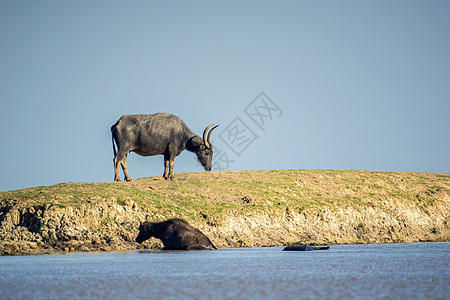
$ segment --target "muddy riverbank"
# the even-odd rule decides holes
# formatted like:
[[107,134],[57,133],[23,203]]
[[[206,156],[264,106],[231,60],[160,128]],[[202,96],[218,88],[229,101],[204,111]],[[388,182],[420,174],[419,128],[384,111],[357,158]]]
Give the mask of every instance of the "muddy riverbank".
[[134,242],[140,221],[157,221],[173,217],[183,218],[206,234],[218,247],[259,246],[279,246],[298,242],[314,244],[386,243],[432,241],[450,241],[450,232],[448,226],[450,211],[450,175],[433,173],[309,170],[270,170],[258,171],[192,173],[176,174],[175,181],[166,181],[159,177],[144,178],[128,183],[68,183],[0,193],[0,255],[14,255],[32,253],[49,253],[59,251],[104,251],[162,247],[158,240],[152,239],[141,245]]

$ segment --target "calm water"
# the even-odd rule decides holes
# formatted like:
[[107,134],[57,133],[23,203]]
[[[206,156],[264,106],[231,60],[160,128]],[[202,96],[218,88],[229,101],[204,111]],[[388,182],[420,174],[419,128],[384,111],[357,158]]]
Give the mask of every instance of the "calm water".
[[314,298],[325,299],[349,298],[368,299],[380,298],[395,299],[450,299],[450,243],[425,243],[421,244],[357,245],[332,246],[329,251],[300,252],[283,252],[281,247],[221,249],[214,251],[171,252],[153,251],[140,252],[134,251],[107,253],[0,257],[0,299],[278,299],[310,299]]

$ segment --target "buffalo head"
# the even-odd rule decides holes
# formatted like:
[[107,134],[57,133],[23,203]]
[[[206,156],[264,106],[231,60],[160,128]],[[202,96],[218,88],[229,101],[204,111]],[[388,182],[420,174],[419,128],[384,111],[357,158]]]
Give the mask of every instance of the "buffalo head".
[[[195,152],[200,163],[202,164],[206,171],[211,171],[212,167],[212,161],[213,151],[212,146],[210,140],[211,134],[215,128],[216,128],[220,125],[215,126],[212,124],[205,128],[204,132],[203,133],[203,142],[199,147],[196,152]],[[209,132],[208,134],[208,131],[212,126],[213,126],[214,126]]]
[[137,243],[141,243],[153,236],[152,224],[149,222],[143,222],[145,223],[141,223],[139,227],[139,233],[135,240]]

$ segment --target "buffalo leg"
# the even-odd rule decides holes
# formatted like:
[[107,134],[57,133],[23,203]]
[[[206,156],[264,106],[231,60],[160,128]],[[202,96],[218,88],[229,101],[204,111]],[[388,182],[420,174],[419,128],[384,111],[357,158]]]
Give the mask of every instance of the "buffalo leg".
[[167,180],[169,178],[168,174],[169,168],[169,160],[165,160],[167,159],[165,157],[164,164],[164,169],[163,178]]
[[165,154],[164,157],[164,172],[163,176],[166,180],[168,179],[173,180],[174,177],[173,172],[174,162],[174,158],[170,158],[170,156]]
[[[115,157],[114,159],[115,177],[114,181],[121,181],[120,176],[120,172],[119,167],[122,166],[122,170],[124,168],[123,165],[123,160],[126,156],[127,152],[119,151]],[[126,167],[126,163],[125,161],[125,165]]]
[[114,166],[114,170],[115,174],[114,181],[118,181],[119,182],[121,181],[120,177],[120,173],[119,166],[120,164],[118,160],[118,155],[116,155],[113,160]]
[[172,181],[174,178],[173,172],[174,164],[174,159],[171,159],[169,162],[169,177]]
[[131,177],[129,175],[127,168],[127,156],[126,154],[122,160],[121,164],[125,178],[126,181],[132,181]]

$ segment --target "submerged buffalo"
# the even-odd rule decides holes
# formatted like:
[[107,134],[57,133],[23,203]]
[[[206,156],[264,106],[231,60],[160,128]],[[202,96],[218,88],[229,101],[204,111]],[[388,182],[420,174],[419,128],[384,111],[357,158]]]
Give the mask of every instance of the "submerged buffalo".
[[140,225],[139,229],[139,233],[136,238],[136,242],[141,243],[153,236],[154,237],[160,239],[164,246],[163,250],[210,250],[217,249],[209,239],[209,238],[200,231],[190,225],[184,220],[175,218],[160,222],[145,222]]
[[308,251],[323,250],[327,250],[331,247],[327,246],[310,246],[306,244],[302,245],[298,244],[293,244],[295,245],[290,245],[284,248],[283,251]]
[[[174,115],[166,113],[157,113],[153,114],[124,115],[111,127],[114,156],[114,160],[115,181],[120,181],[119,166],[122,166],[123,171],[126,181],[132,181],[127,170],[127,153],[134,152],[142,156],[164,155],[164,172],[163,177],[166,179],[173,179],[173,170],[175,157],[179,155],[183,150],[193,151],[207,172],[211,170],[213,150],[210,140],[211,134],[218,125],[211,124],[204,130],[202,138],[193,133],[180,118]],[[116,152],[115,143],[118,149]]]

